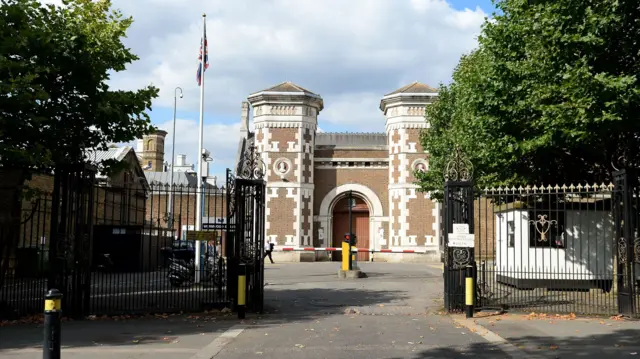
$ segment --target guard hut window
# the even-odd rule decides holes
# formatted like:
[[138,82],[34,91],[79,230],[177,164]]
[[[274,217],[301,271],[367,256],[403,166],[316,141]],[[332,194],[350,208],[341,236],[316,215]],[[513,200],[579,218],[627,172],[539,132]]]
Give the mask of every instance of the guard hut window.
[[515,222],[514,220],[511,220],[507,221],[507,235],[508,247],[513,248],[515,245]]

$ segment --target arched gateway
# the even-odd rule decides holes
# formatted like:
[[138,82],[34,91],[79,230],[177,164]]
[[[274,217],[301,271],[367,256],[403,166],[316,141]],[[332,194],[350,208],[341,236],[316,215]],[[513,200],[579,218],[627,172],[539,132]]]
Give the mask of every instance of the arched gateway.
[[[358,184],[346,184],[335,188],[325,195],[320,205],[319,216],[319,226],[326,235],[324,246],[340,247],[345,233],[349,232],[349,191],[352,195],[352,225],[358,239],[357,248],[374,249],[376,244],[375,235],[382,227],[383,206],[379,198],[369,187]],[[369,261],[369,252],[362,252],[358,254],[358,261]],[[342,253],[333,253],[332,260],[341,260]]]

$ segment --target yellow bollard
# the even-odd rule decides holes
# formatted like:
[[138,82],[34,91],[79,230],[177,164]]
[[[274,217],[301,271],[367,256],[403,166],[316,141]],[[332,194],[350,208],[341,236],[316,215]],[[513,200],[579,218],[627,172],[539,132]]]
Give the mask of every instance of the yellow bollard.
[[245,319],[246,301],[246,264],[239,264],[238,287],[238,294],[237,298],[238,306],[237,311],[238,309],[238,319]]
[[475,290],[473,274],[473,266],[467,266],[465,272],[465,294],[466,318],[473,318],[475,295]]
[[342,243],[342,270],[344,271],[348,271],[349,269],[349,243],[344,241]]

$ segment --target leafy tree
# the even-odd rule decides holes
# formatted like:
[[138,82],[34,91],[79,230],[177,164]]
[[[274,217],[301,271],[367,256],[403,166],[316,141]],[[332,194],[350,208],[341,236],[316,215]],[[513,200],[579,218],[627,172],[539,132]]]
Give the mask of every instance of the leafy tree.
[[440,100],[427,108],[427,117],[432,127],[422,135],[423,147],[429,151],[431,171],[420,177],[423,190],[437,191],[442,189],[444,164],[456,143],[474,164],[476,181],[479,185],[580,183],[610,180],[615,169],[640,167],[640,122],[636,118],[640,108],[640,89],[637,76],[640,72],[640,21],[640,7],[636,0],[563,1],[543,0],[499,0],[496,4],[501,13],[483,25],[478,49],[462,59],[455,71],[451,85],[441,86]]
[[112,73],[125,70],[127,65],[138,59],[121,41],[132,22],[132,18],[125,18],[118,10],[112,10],[110,0],[64,0],[64,6],[43,5],[35,0],[1,0],[0,7],[0,182],[3,186],[0,190],[0,254],[5,258],[11,249],[9,244],[17,238],[16,219],[20,218],[22,186],[32,173],[43,171],[51,172],[58,166],[83,162],[86,149],[105,149],[108,144],[131,141],[151,131],[152,127],[147,112],[159,91],[152,85],[136,91],[113,90],[107,83]]

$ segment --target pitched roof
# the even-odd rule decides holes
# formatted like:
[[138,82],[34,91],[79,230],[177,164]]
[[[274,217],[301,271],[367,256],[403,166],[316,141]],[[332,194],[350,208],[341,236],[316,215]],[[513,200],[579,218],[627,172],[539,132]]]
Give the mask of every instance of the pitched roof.
[[404,93],[418,93],[416,94],[425,93],[437,93],[438,91],[437,89],[425,84],[416,81],[412,83],[402,87],[390,93],[385,95],[385,97],[387,96]]
[[87,150],[85,153],[85,157],[87,161],[93,164],[98,164],[106,160],[111,160],[122,161],[130,151],[134,150],[131,146],[124,146],[122,147],[112,147],[105,150]]
[[289,81],[287,81],[271,87],[259,92],[281,92],[300,93],[304,93],[318,96],[318,95]]
[[[192,173],[180,172],[174,172],[173,179],[173,184],[179,186],[183,186],[191,188],[197,188],[197,175]],[[148,182],[153,185],[169,185],[171,178],[171,172],[144,172],[145,175]],[[216,187],[208,183],[204,183],[205,188],[216,188]]]

